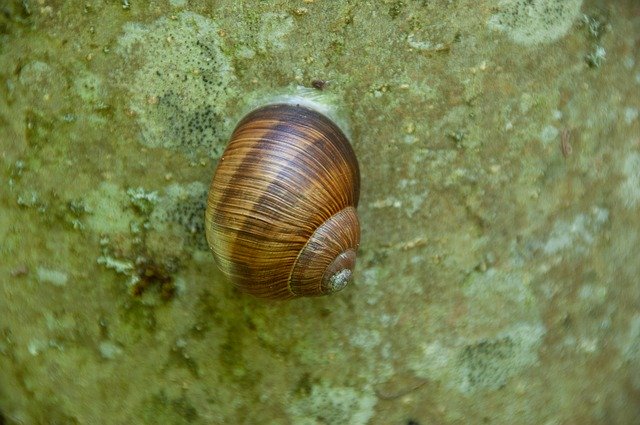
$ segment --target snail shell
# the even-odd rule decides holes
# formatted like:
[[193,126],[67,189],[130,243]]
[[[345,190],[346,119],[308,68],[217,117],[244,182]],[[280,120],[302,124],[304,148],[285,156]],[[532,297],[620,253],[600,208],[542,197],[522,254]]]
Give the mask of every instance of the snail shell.
[[352,279],[360,236],[360,226],[356,212],[360,188],[359,168],[355,154],[346,136],[334,122],[322,113],[304,106],[283,103],[264,106],[249,113],[237,125],[215,171],[208,197],[205,220],[207,241],[222,272],[241,290],[259,297],[280,299],[328,294],[344,288]]

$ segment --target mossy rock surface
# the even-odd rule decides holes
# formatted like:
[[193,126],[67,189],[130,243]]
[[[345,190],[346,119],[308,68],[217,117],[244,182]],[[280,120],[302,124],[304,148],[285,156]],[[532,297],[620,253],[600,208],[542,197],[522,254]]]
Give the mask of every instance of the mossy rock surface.
[[[327,1],[90,1],[80,2],[5,0],[0,9],[0,424],[431,424],[487,423],[504,424],[632,424],[640,417],[640,261],[640,11],[636,0]],[[334,296],[275,303],[254,299],[233,289],[216,268],[204,237],[204,211],[209,182],[234,126],[246,110],[268,98],[303,91],[337,108],[360,162],[362,238],[354,283]]]

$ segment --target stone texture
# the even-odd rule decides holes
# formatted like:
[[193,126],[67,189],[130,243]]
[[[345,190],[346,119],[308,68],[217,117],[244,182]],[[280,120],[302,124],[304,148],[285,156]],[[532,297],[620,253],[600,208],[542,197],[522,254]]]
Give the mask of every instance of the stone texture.
[[[232,423],[261,424],[634,424],[640,416],[640,261],[640,8],[636,0],[367,1],[246,1],[72,2],[8,0],[0,8],[0,424]],[[363,232],[355,283],[335,296],[280,303],[260,301],[234,291],[217,270],[202,235],[204,199],[215,166],[237,119],[260,100],[302,87],[313,91],[314,80],[324,80],[323,93],[345,111],[363,176],[359,210]]]

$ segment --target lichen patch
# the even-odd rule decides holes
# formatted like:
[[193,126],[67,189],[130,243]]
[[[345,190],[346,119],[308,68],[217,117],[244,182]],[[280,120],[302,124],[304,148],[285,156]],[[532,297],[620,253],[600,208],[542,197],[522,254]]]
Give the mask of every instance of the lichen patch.
[[501,0],[497,6],[498,12],[491,16],[488,22],[489,28],[503,32],[514,42],[525,45],[532,45],[552,42],[559,39],[565,35],[571,27],[580,10],[582,0]]
[[179,151],[192,158],[204,156],[217,157],[222,151],[230,123],[226,117],[225,110],[228,99],[234,96],[234,75],[230,60],[223,51],[223,43],[217,24],[212,20],[191,12],[182,12],[169,18],[161,18],[149,24],[129,23],[124,26],[124,33],[119,39],[116,51],[124,57],[127,69],[117,75],[118,83],[132,93],[129,109],[140,125],[142,143],[150,147],[161,147]]

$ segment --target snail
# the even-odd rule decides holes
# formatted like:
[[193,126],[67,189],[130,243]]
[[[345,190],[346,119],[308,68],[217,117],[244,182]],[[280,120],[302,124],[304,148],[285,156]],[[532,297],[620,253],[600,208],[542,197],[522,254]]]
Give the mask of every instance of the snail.
[[341,290],[352,280],[360,237],[360,223],[356,212],[360,189],[359,166],[353,149],[346,135],[331,118],[313,103],[292,101],[267,104],[248,113],[237,125],[215,171],[209,191],[205,216],[206,237],[216,262],[223,274],[240,290],[261,298],[282,299],[329,294]]

